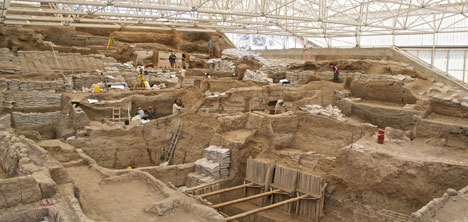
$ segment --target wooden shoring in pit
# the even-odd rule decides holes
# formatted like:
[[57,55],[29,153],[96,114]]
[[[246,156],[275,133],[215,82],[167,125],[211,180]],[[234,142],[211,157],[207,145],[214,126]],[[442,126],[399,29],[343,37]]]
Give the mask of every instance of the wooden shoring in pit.
[[[275,167],[275,163],[273,161],[266,159],[253,159],[249,158],[247,161],[246,173],[245,182],[249,182],[254,183],[259,186],[251,187],[244,187],[244,197],[248,196],[257,195],[270,190],[270,185],[272,180],[274,167]],[[251,200],[251,202],[259,206],[264,206],[266,203],[268,197],[263,197],[265,198]]]
[[274,162],[264,159],[253,159],[249,158],[247,160],[246,175],[245,180],[262,186],[269,185],[270,181],[272,181],[267,180],[272,178],[267,178],[269,172],[273,170],[274,166]]
[[296,214],[301,217],[309,219],[313,219],[318,222],[319,217],[323,216],[323,210],[324,192],[326,185],[324,181],[324,176],[319,176],[306,172],[298,172],[297,187],[297,192],[311,196],[317,199],[312,200],[310,199],[303,199],[297,202],[296,209]]
[[235,204],[262,197],[267,196],[272,194],[282,192],[279,190],[274,190],[272,191],[266,192],[255,195],[242,198],[241,198],[226,202],[217,204],[212,206],[214,209],[219,208]]
[[[193,187],[186,189],[182,192],[190,194],[199,195],[210,192],[215,191],[215,189],[212,189],[216,186],[219,187],[219,184],[224,183],[232,179],[228,178],[225,178],[223,179],[217,180],[209,183],[203,184]],[[217,188],[216,190],[218,190]],[[207,191],[208,190],[210,191]]]
[[[272,195],[271,199],[272,203],[281,202],[291,198],[295,194],[298,172],[297,170],[280,165],[276,165],[273,181],[271,187],[279,189],[285,192],[277,195]],[[278,208],[290,214],[293,213],[294,207],[291,203],[287,205],[284,205]]]
[[241,189],[245,187],[252,186],[255,184],[251,183],[246,183],[248,184],[244,184],[237,186],[223,189],[211,192],[199,195],[198,197],[203,198],[204,198],[215,195],[227,192],[236,190]]
[[302,199],[310,197],[311,196],[305,195],[304,195],[297,197],[293,198],[280,202],[263,207],[259,208],[249,211],[236,215],[226,218],[225,217],[225,221],[230,221],[245,217],[250,215],[258,213],[274,208],[282,206],[286,204],[289,204]]

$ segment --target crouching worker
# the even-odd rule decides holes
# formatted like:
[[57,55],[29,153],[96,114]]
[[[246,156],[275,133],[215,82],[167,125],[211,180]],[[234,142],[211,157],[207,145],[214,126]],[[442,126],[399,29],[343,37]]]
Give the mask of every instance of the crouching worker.
[[275,114],[279,114],[284,112],[283,101],[284,100],[278,100],[275,106]]
[[183,109],[183,107],[179,106],[177,102],[177,100],[175,100],[173,106],[172,111],[173,115],[177,115],[179,112],[179,111]]
[[153,108],[152,110],[152,106],[149,106],[148,108],[147,117],[150,121],[151,120],[155,118],[155,114]]

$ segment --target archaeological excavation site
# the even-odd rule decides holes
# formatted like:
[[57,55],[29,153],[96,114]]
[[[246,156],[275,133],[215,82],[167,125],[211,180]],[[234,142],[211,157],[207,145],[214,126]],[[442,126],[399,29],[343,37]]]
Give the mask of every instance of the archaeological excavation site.
[[[39,0],[17,1],[2,0],[0,24],[0,222],[223,222],[468,222],[468,48],[446,49],[446,70],[436,69],[440,47],[416,48],[417,54],[432,53],[429,63],[406,48],[395,47],[362,47],[357,35],[366,36],[367,25],[350,25],[341,17],[322,18],[322,7],[337,7],[336,3],[321,0],[316,3],[318,21],[313,22],[280,10],[298,10],[307,0],[290,4],[282,1],[220,1],[207,1],[191,8],[171,1],[71,1]],[[325,39],[340,38],[349,28],[356,45],[352,47],[321,46],[312,32],[300,31],[310,23],[328,24]],[[459,9],[459,4],[427,1],[418,16],[430,7],[441,9],[431,17],[443,27],[440,10]],[[233,4],[263,4],[262,16],[243,11]],[[402,4],[399,9],[387,5],[387,10],[397,10],[395,33],[401,20],[416,15],[399,12],[412,6]],[[449,58],[455,57],[451,50],[463,52],[460,78],[450,73],[458,73]],[[275,20],[283,29],[262,30]],[[384,16],[368,8],[366,19]],[[462,2],[462,14],[468,11],[468,3]],[[249,33],[254,23],[258,33]]]

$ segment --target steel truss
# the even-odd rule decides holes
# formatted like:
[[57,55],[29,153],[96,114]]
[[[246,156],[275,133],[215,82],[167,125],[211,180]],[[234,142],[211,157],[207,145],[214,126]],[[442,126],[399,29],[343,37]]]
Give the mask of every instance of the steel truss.
[[103,28],[194,31],[234,33],[287,36],[296,37],[304,41],[308,38],[323,38],[354,37],[358,46],[361,36],[404,35],[413,35],[443,33],[468,32],[468,5],[467,0],[351,0],[198,0],[111,0],[104,1],[96,0],[24,0],[20,1],[2,0],[0,23],[18,25],[62,26]]

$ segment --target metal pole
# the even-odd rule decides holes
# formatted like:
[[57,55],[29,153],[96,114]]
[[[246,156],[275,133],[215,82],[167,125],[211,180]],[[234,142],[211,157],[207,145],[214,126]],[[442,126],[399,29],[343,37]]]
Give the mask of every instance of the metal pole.
[[468,53],[468,50],[465,50],[464,57],[463,73],[462,77],[463,81],[463,82],[468,83],[468,71],[467,67],[468,63],[467,65],[468,55],[467,57]]

